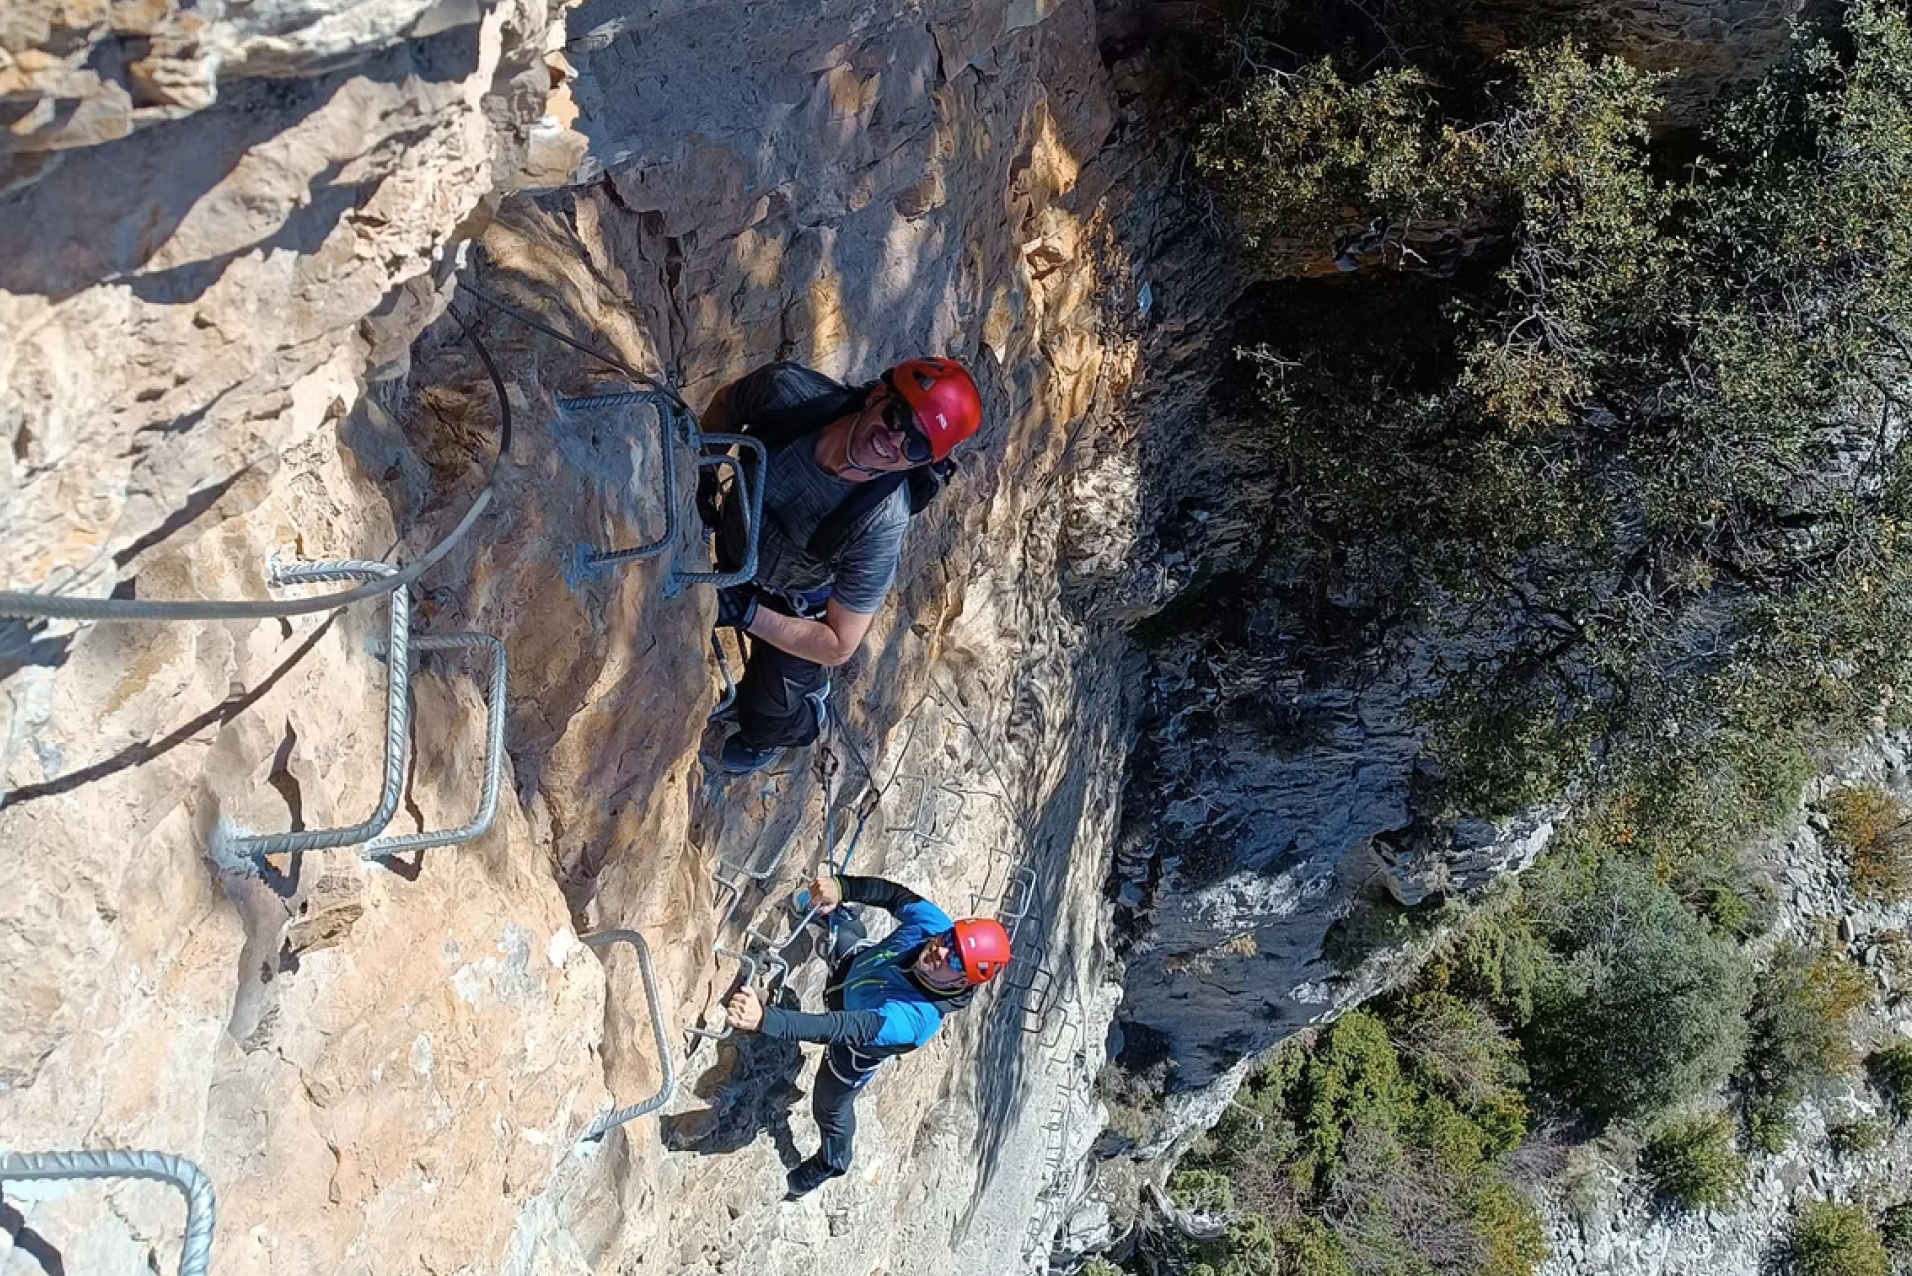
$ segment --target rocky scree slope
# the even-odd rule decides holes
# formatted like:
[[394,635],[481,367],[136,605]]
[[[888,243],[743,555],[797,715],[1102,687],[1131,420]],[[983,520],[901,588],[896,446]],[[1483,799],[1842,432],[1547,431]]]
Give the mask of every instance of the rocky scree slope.
[[[1551,1180],[1539,1195],[1551,1251],[1542,1276],[1654,1273],[1751,1274],[1770,1270],[1787,1249],[1789,1229],[1797,1211],[1808,1202],[1826,1199],[1875,1207],[1898,1203],[1912,1179],[1912,1131],[1875,1087],[1858,1078],[1805,1097],[1785,1147],[1775,1154],[1753,1154],[1745,1192],[1733,1205],[1690,1213],[1665,1208],[1641,1174],[1601,1162]],[[1753,860],[1773,881],[1779,909],[1769,943],[1817,944],[1830,934],[1871,975],[1874,995],[1852,1024],[1859,1054],[1912,1037],[1912,1003],[1905,997],[1904,938],[1912,924],[1912,903],[1863,899],[1853,888],[1850,854],[1832,839],[1826,817],[1808,809],[1842,788],[1877,785],[1902,800],[1907,792],[1912,743],[1903,733],[1881,733],[1837,759],[1811,785],[1795,818],[1754,851]],[[1838,1153],[1828,1133],[1831,1126],[1859,1120],[1875,1121],[1886,1134],[1877,1147]]]
[[[840,729],[815,757],[718,790],[696,761],[713,698],[706,592],[666,597],[663,561],[585,578],[570,570],[578,544],[633,543],[657,527],[660,466],[691,490],[690,458],[664,454],[645,414],[560,416],[552,399],[618,384],[615,373],[493,312],[460,303],[504,376],[516,431],[481,526],[410,592],[413,630],[492,633],[509,651],[507,756],[497,824],[475,843],[374,864],[345,849],[275,859],[269,875],[224,870],[207,852],[221,824],[252,832],[341,826],[371,808],[383,757],[382,605],[270,622],[8,625],[0,838],[11,888],[0,902],[0,1137],[12,1148],[157,1147],[196,1159],[220,1191],[215,1271],[997,1271],[1038,1265],[1063,1211],[1041,1191],[1077,1163],[1095,1127],[1086,1085],[1110,1011],[1100,890],[1136,685],[1122,643],[1066,604],[1074,563],[1130,557],[1141,500],[1118,455],[1135,431],[1139,255],[1173,216],[1142,124],[1098,50],[1097,12],[1084,0],[875,5],[427,6],[31,6],[0,28],[14,126],[0,211],[0,399],[6,587],[152,599],[268,597],[271,562],[419,555],[475,498],[502,431],[492,383],[445,313],[457,275],[675,380],[693,400],[764,359],[790,356],[851,377],[928,348],[977,367],[991,422],[952,489],[913,531],[897,598],[837,687]],[[575,1142],[594,1115],[659,1085],[643,992],[627,952],[599,960],[576,935],[624,925],[649,936],[674,1045],[726,988],[731,968],[715,960],[718,864],[786,860],[732,921],[780,928],[779,896],[882,790],[854,865],[903,877],[954,907],[998,905],[1015,867],[1035,883],[1043,981],[987,999],[866,1099],[858,1173],[802,1207],[776,1208],[784,1164],[811,1144],[798,1057],[743,1045],[679,1055],[677,1099],[591,1149]],[[9,1186],[23,1237],[6,1270],[51,1245],[71,1270],[167,1269],[178,1251],[178,1202],[160,1186]],[[482,679],[464,662],[431,656],[414,673],[410,758],[395,832],[450,827],[472,810],[482,763]]]

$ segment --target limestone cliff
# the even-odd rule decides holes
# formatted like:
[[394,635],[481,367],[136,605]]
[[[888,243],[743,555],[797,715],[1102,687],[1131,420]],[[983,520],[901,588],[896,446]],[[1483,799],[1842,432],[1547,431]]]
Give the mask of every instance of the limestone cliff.
[[[1131,1022],[1161,1034],[1192,1086],[1359,990],[1328,979],[1318,944],[1404,809],[1398,687],[1290,686],[1279,647],[1255,657],[1271,702],[1315,725],[1293,740],[1223,729],[1192,749],[1212,671],[1159,652],[1151,669],[1124,631],[1245,548],[1257,491],[1228,483],[1230,435],[1203,406],[1221,316],[1247,281],[1191,208],[1149,58],[1207,12],[1114,0],[738,3],[733,0],[373,0],[352,4],[27,1],[0,19],[0,421],[5,588],[149,600],[292,597],[269,569],[324,558],[415,561],[479,495],[509,407],[515,428],[479,527],[409,592],[413,631],[492,634],[508,651],[504,778],[495,827],[474,843],[376,863],[347,848],[274,859],[264,876],[218,860],[214,834],[340,827],[373,807],[384,757],[384,605],[268,622],[17,624],[1,632],[0,1145],[161,1148],[198,1160],[221,1193],[214,1272],[990,1271],[1039,1269],[1099,1120],[1089,1089],[1117,998],[1105,901],[1125,782],[1136,784],[1123,842]],[[896,595],[835,690],[838,724],[820,748],[758,779],[716,786],[698,759],[721,680],[708,655],[709,591],[666,587],[703,549],[688,531],[662,560],[582,573],[577,550],[655,536],[670,465],[685,529],[694,465],[645,408],[560,412],[557,398],[623,388],[629,378],[455,290],[461,279],[702,399],[758,361],[794,357],[850,378],[927,349],[966,359],[982,384],[989,419],[947,495],[912,528]],[[867,1097],[857,1174],[810,1204],[777,1207],[783,1165],[809,1148],[806,1059],[754,1043],[682,1046],[728,986],[745,925],[782,935],[784,889],[854,841],[855,861],[976,912],[1031,898],[1026,968]],[[172,1265],[179,1205],[157,1186],[8,1186],[11,1272],[51,1246],[73,1271]],[[398,833],[454,826],[473,810],[482,772],[485,681],[476,664],[434,653],[417,659]],[[663,1111],[580,1146],[593,1117],[661,1085],[644,990],[626,949],[597,954],[577,937],[624,926],[649,937],[680,1086]],[[1460,876],[1493,864],[1446,845],[1420,868]],[[714,881],[760,874],[733,911]],[[1125,773],[1147,697],[1151,738]],[[500,401],[464,323],[501,370]],[[1181,857],[1197,841],[1218,853],[1200,872]]]
[[[838,727],[817,751],[760,779],[713,787],[697,757],[719,681],[708,657],[708,591],[665,589],[701,546],[612,573],[579,574],[576,549],[655,534],[666,464],[687,494],[693,465],[643,411],[563,415],[554,398],[623,386],[619,373],[468,299],[458,308],[501,370],[515,430],[478,529],[410,591],[412,632],[494,634],[509,653],[504,782],[496,826],[475,843],[375,863],[346,848],[273,858],[264,877],[209,853],[218,838],[350,824],[374,804],[384,754],[384,605],[270,622],[8,625],[1,944],[0,1141],[13,1148],[156,1147],[198,1160],[220,1192],[214,1271],[1003,1270],[1037,1263],[1060,1212],[1042,1189],[1076,1164],[1094,1131],[1088,1088],[1112,1005],[1100,893],[1136,685],[1117,635],[1084,626],[1060,601],[1072,544],[1125,554],[1134,504],[1074,496],[1108,445],[1136,370],[1137,283],[1124,238],[1155,215],[1167,168],[1109,140],[1124,115],[1085,0],[866,6],[438,6],[41,6],[0,28],[16,115],[1,213],[7,587],[149,600],[289,597],[268,567],[331,558],[414,560],[476,497],[502,436],[501,403],[447,307],[460,277],[702,397],[758,361],[789,356],[852,377],[922,349],[959,355],[979,371],[990,422],[947,496],[913,529],[897,599],[837,684]],[[814,866],[833,845],[959,909],[991,910],[1032,883],[1027,979],[984,1001],[865,1100],[858,1173],[811,1204],[777,1208],[784,1162],[807,1149],[807,1063],[791,1050],[680,1045],[735,974],[712,943],[741,944],[744,923],[781,935],[783,889]],[[179,1206],[161,1187],[9,1186],[22,1237],[7,1270],[52,1246],[72,1271],[173,1264]],[[474,808],[483,763],[484,676],[454,656],[417,657],[399,833],[454,826]],[[648,936],[681,1085],[662,1113],[580,1146],[592,1117],[660,1085],[644,992],[626,950],[598,957],[577,935],[620,926]],[[723,927],[714,874],[781,860]]]

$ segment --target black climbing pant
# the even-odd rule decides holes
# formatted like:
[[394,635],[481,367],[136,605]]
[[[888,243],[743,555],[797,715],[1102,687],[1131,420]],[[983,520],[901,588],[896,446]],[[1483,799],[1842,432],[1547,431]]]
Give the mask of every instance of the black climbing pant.
[[[878,1062],[843,1044],[830,1044],[819,1066],[812,1093],[812,1109],[822,1140],[819,1157],[835,1176],[845,1174],[851,1164],[856,1123],[854,1107],[856,1098],[873,1075]],[[831,927],[828,956],[832,974],[826,989],[826,1004],[830,1010],[843,1010],[841,981],[851,957],[869,943],[863,925],[851,910],[840,907]]]
[[829,679],[827,670],[820,665],[784,651],[767,642],[752,636],[736,703],[741,738],[745,743],[758,748],[810,745],[818,738]]

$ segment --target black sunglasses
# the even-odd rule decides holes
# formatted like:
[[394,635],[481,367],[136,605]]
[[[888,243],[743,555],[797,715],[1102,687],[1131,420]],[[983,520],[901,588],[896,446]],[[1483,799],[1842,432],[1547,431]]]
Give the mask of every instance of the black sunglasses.
[[967,975],[967,969],[954,929],[943,936],[943,941],[948,953],[948,962],[956,970]]
[[883,405],[882,419],[887,429],[901,435],[903,440],[902,450],[905,459],[914,464],[922,464],[931,460],[933,455],[929,438],[922,428],[913,409],[891,389],[888,401]]

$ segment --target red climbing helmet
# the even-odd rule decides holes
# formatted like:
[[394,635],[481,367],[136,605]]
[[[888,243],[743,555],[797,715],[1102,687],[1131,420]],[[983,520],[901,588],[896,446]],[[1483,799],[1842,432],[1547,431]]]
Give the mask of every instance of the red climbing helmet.
[[917,424],[929,444],[930,460],[943,461],[957,444],[972,436],[980,426],[982,410],[979,392],[967,371],[953,360],[931,357],[904,361],[883,374],[884,383],[914,412]]
[[971,918],[955,922],[953,932],[954,945],[967,983],[972,986],[984,984],[999,974],[1011,957],[1010,939],[1003,926],[993,919]]

